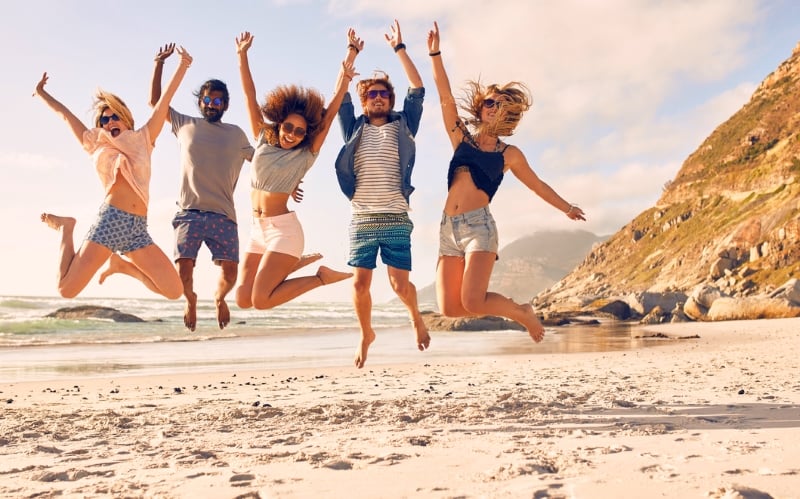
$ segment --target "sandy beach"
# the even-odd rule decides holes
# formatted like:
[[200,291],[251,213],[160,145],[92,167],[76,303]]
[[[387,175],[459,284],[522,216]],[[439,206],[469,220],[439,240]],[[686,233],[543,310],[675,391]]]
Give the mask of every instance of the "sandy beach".
[[364,369],[331,367],[126,377],[65,377],[59,380],[0,383],[0,497],[150,497],[169,498],[366,497],[640,497],[787,498],[800,496],[800,431],[800,318],[652,326],[647,331],[665,336],[661,347],[596,353],[504,355],[421,359],[417,363],[397,365],[369,362]]

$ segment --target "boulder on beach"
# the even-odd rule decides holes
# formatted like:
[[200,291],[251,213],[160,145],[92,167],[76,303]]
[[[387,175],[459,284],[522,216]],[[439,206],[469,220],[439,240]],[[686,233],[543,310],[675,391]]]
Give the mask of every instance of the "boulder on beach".
[[53,312],[44,316],[48,318],[67,319],[109,319],[115,322],[144,322],[144,320],[134,315],[125,313],[113,308],[107,307],[88,305],[60,308]]

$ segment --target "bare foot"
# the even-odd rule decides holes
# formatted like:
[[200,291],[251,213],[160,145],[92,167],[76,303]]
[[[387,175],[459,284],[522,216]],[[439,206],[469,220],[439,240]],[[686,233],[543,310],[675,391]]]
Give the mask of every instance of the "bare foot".
[[217,318],[219,326],[221,330],[225,328],[230,322],[230,312],[227,304],[224,299],[220,300],[215,301],[216,306]]
[[76,219],[72,217],[67,217],[57,216],[52,214],[46,213],[42,213],[40,216],[40,220],[46,224],[51,228],[55,230],[61,230],[62,228],[65,230],[73,230],[76,223]]
[[416,338],[417,344],[419,351],[424,351],[429,347],[431,338],[430,338],[428,330],[424,322],[421,317],[416,320],[412,320],[412,324],[414,328],[416,334]]
[[375,332],[371,330],[367,332],[362,332],[362,336],[360,344],[358,349],[357,349],[354,361],[356,367],[360,369],[365,365],[366,360],[369,347],[376,337]]
[[319,253],[311,253],[302,255],[292,270],[292,272],[296,271],[312,263],[321,259],[323,255]]
[[184,321],[185,327],[194,332],[196,328],[196,313],[197,295],[193,293],[188,297],[186,299],[186,303],[184,313]]
[[123,259],[116,253],[112,253],[108,261],[108,264],[104,270],[101,274],[99,278],[99,284],[103,284],[107,277],[119,272],[125,263]]
[[320,266],[316,274],[317,277],[319,278],[323,285],[327,285],[344,280],[353,276],[353,273],[349,272],[342,272],[331,269],[325,266]]
[[543,340],[545,332],[543,325],[535,314],[532,305],[527,303],[520,306],[525,310],[525,320],[520,322],[526,329],[533,340],[537,343]]

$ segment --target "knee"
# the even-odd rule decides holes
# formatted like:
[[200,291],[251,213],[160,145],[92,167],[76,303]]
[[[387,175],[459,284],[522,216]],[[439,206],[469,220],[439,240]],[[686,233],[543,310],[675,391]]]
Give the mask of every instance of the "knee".
[[69,287],[70,286],[59,285],[58,290],[59,295],[63,298],[71,299],[76,297],[79,293],[79,290]]
[[238,267],[235,265],[231,265],[229,266],[227,265],[222,267],[222,279],[227,283],[231,285],[235,284],[238,276]]
[[362,295],[369,294],[370,290],[370,282],[368,281],[357,279],[353,279],[353,292],[357,295]]
[[272,309],[274,305],[270,301],[268,297],[253,296],[251,301],[254,308],[258,310],[267,310]]
[[399,297],[403,297],[407,296],[411,292],[417,292],[414,286],[409,280],[399,280],[391,279],[391,286],[393,290]]
[[479,297],[472,295],[463,296],[461,300],[463,308],[467,312],[471,315],[481,315],[484,307],[485,300],[483,297]]
[[236,292],[235,298],[237,306],[244,309],[252,307],[253,303],[249,291],[245,292],[240,286]]

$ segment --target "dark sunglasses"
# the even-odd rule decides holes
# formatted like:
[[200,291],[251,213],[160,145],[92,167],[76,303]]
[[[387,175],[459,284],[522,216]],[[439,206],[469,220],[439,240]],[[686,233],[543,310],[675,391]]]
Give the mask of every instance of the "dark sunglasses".
[[375,99],[379,94],[382,99],[388,99],[391,95],[389,90],[370,90],[366,92],[369,99]]
[[202,102],[207,105],[212,104],[217,107],[221,106],[223,102],[222,98],[217,97],[212,99],[208,96],[204,96],[202,99]]
[[483,107],[490,109],[500,105],[500,101],[498,101],[494,99],[488,98],[490,99],[485,99],[483,102]]
[[280,125],[285,134],[292,134],[297,137],[300,138],[304,137],[306,133],[305,129],[301,127],[297,127],[289,122],[284,122]]
[[120,119],[118,115],[117,114],[113,114],[109,116],[102,115],[99,119],[100,126],[103,126],[112,121],[118,122]]

